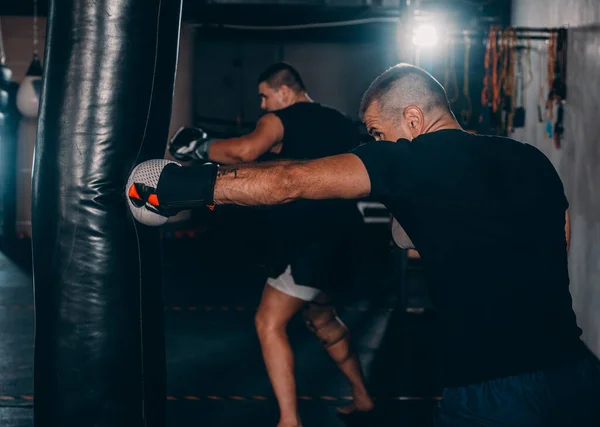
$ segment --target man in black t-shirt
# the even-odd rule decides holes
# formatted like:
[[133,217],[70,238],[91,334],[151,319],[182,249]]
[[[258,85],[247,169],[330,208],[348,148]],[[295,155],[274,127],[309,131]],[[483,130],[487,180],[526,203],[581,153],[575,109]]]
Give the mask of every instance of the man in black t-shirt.
[[[590,427],[600,425],[600,368],[582,343],[569,291],[565,214],[568,206],[561,180],[549,160],[537,148],[506,138],[473,135],[463,132],[452,113],[443,87],[423,69],[400,63],[377,78],[364,95],[360,111],[369,132],[378,141],[361,146],[352,153],[270,167],[244,165],[216,168],[208,164],[193,170],[166,164],[157,183],[138,198],[144,201],[157,194],[150,210],[172,216],[171,209],[194,202],[247,205],[281,204],[300,199],[354,199],[370,196],[384,203],[419,250],[432,290],[432,299],[439,316],[443,348],[444,392],[436,410],[436,427],[515,426],[557,426]],[[197,184],[183,191],[190,178]]]
[[[270,249],[268,278],[255,319],[264,359],[280,408],[280,427],[295,427],[301,425],[296,402],[293,356],[286,332],[288,321],[303,308],[306,325],[314,332],[351,384],[354,400],[352,405],[339,409],[341,416],[365,416],[374,405],[366,390],[359,362],[351,347],[346,327],[336,315],[330,296],[323,291],[343,280],[342,272],[348,269],[347,238],[363,222],[355,201],[339,200],[317,201],[303,200],[266,210],[267,221],[270,231],[268,242]],[[287,64],[280,63],[269,67],[259,78],[258,86],[262,109],[268,112],[260,118],[253,132],[238,138],[214,140],[199,128],[183,128],[176,133],[169,146],[170,153],[179,160],[210,161],[221,164],[235,164],[255,161],[266,154],[283,162],[316,159],[348,152],[358,146],[360,139],[356,126],[347,116],[336,110],[312,101],[298,72]]]

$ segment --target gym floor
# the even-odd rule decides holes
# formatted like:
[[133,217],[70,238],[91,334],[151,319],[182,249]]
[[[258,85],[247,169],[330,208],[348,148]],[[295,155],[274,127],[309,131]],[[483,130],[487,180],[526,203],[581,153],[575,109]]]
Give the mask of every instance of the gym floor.
[[[229,258],[227,266],[199,254],[197,240],[172,239],[165,242],[165,310],[167,331],[168,385],[167,410],[169,427],[191,424],[224,427],[246,425],[276,426],[277,408],[262,360],[253,320],[264,282],[257,269]],[[376,400],[380,426],[429,426],[439,390],[436,384],[432,319],[431,314],[410,314],[398,308],[398,285],[376,259],[365,260],[365,274],[338,301],[340,318],[348,325],[367,376],[369,387]],[[0,425],[7,427],[28,427],[33,425],[33,340],[34,320],[32,283],[27,256],[9,258],[0,252]],[[339,371],[298,317],[290,323],[289,332],[295,355],[301,414],[306,427],[344,426],[335,416],[335,407],[348,404],[349,389]],[[192,262],[193,268],[175,268]],[[244,257],[241,249],[238,258]]]

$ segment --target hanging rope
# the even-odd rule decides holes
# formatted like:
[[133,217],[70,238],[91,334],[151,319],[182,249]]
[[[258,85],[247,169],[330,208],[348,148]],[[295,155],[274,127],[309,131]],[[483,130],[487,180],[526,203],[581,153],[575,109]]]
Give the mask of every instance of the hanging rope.
[[[538,103],[538,121],[542,124],[545,120],[545,113],[547,112],[546,103],[546,98],[544,90],[543,67],[543,61],[542,54],[543,54],[542,50],[538,50],[538,72],[539,80]],[[541,107],[544,106],[544,109]]]
[[553,40],[554,44],[554,78],[551,85],[548,100],[553,104],[558,103],[557,117],[554,125],[552,137],[556,148],[559,149],[561,145],[561,139],[564,132],[564,101],[566,97],[566,38],[567,34],[565,29],[561,29],[558,34],[554,34]]
[[35,59],[39,59],[39,54],[38,47],[39,43],[38,32],[38,0],[34,0],[33,3],[33,55]]
[[493,96],[492,81],[492,49],[495,48],[495,43],[496,35],[494,26],[492,26],[489,31],[488,38],[484,60],[484,66],[485,72],[484,79],[484,83],[481,95],[481,100],[482,106],[487,106],[491,101]]
[[[527,100],[527,90],[534,80],[534,72],[531,55],[531,40],[546,40],[546,49],[539,52],[538,65],[539,82],[537,107],[538,121],[546,124],[546,131],[550,139],[554,139],[556,146],[559,147],[563,128],[564,107],[567,89],[566,83],[567,55],[567,28],[529,28],[511,27],[504,29],[498,26],[491,26],[488,33],[484,61],[485,70],[481,95],[482,110],[479,119],[482,128],[489,131],[494,129],[500,134],[507,134],[524,125]],[[468,51],[469,47],[465,37],[465,60],[463,93],[469,103],[468,88]],[[465,107],[461,113],[462,122],[468,121],[470,108]],[[552,123],[553,115],[557,116],[556,123]],[[525,45],[518,42],[525,39]],[[558,111],[553,110],[558,103]],[[544,71],[544,59],[547,63]],[[546,52],[546,58],[541,57]]]
[[0,18],[0,65],[5,65],[6,59],[5,51],[3,41],[3,34],[2,30],[1,17]]
[[553,86],[555,77],[556,55],[556,47],[557,43],[556,38],[556,34],[551,34],[549,39],[547,53],[548,51],[547,58],[547,79],[549,91]]
[[558,35],[559,44],[558,47],[558,66],[561,84],[559,90],[559,95],[562,101],[566,99],[566,87],[567,49],[567,31],[564,29],[560,29]]
[[[448,45],[448,54],[446,58],[444,81],[444,87],[447,91],[447,95],[451,104],[457,101],[459,97],[459,92],[456,72],[455,63],[455,57],[454,46],[451,40]],[[453,92],[453,96],[450,96],[450,83],[452,86]],[[451,78],[452,82],[449,82]]]
[[[553,134],[553,128],[552,124],[553,114],[553,104],[547,95],[549,92],[544,93],[540,92],[540,96],[544,99],[545,109],[546,133],[548,134],[548,138],[552,140]],[[547,66],[549,62],[548,58],[553,57],[553,49],[551,49],[552,43],[551,41],[548,47],[546,56],[547,60]],[[549,74],[554,72],[547,67],[547,81],[553,81],[548,78]],[[548,92],[551,87],[551,82],[548,86]],[[540,74],[540,80],[542,80],[542,74]],[[543,89],[540,87],[540,91]]]
[[498,41],[497,39],[498,33],[495,29],[494,33],[494,37],[492,40],[492,50],[491,54],[492,58],[492,65],[491,63],[492,71],[492,111],[496,113],[500,104],[500,87],[501,83],[499,79],[498,70],[498,65],[500,58],[500,53],[498,49]]
[[[531,67],[531,44],[528,42],[526,46],[516,54],[515,75],[515,104],[513,120],[513,129],[525,127],[527,100],[527,90],[533,79],[533,73]],[[515,106],[519,103],[516,102],[517,98],[520,98],[520,106]]]
[[465,52],[464,56],[463,79],[463,94],[466,100],[467,105],[461,112],[461,117],[463,125],[467,125],[469,122],[472,115],[472,102],[470,97],[469,86],[469,80],[470,58],[470,49],[471,47],[469,38],[465,36]]
[[534,79],[532,63],[531,58],[532,45],[530,40],[527,40],[526,45],[525,52],[526,52],[525,56],[525,60],[527,71],[528,78],[524,84],[524,87],[527,88],[530,86]]
[[508,29],[506,36],[506,44],[505,71],[504,94],[506,117],[506,132],[514,130],[513,125],[514,112],[516,105],[515,86],[515,71],[516,53],[517,33],[512,29]]

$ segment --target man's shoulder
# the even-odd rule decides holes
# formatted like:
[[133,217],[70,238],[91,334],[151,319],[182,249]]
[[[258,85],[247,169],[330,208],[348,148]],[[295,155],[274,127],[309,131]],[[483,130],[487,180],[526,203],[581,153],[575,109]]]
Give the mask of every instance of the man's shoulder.
[[355,148],[351,152],[359,157],[363,162],[372,160],[385,161],[398,161],[402,159],[406,159],[410,152],[410,145],[409,141],[400,139],[396,142],[386,141],[375,141],[364,143]]
[[346,114],[340,110],[334,107],[324,104],[317,102],[298,102],[294,104],[279,111],[284,113],[294,111],[292,112],[319,114],[326,116],[335,117],[352,122],[352,119]]
[[482,136],[482,138],[488,138],[490,143],[494,143],[495,146],[503,149],[511,156],[520,158],[527,163],[531,163],[532,162],[544,165],[551,165],[550,160],[544,152],[537,147],[529,143],[516,140],[508,137],[498,136]]
[[431,149],[437,149],[441,146],[446,146],[447,151],[460,153],[466,151],[482,152],[494,153],[498,156],[534,156],[542,154],[538,149],[530,145],[508,137],[502,136],[471,133],[458,129],[445,129],[422,135],[415,139],[415,145],[424,150]]

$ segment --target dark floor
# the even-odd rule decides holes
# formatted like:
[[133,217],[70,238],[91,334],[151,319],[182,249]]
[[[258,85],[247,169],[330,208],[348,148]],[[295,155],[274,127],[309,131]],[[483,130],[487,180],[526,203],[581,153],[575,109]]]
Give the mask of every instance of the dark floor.
[[[165,245],[165,272],[168,373],[168,427],[194,424],[221,427],[247,425],[276,426],[277,410],[263,364],[253,324],[253,315],[259,300],[264,279],[249,265],[235,264],[225,267],[207,259],[202,267],[204,279],[200,282],[189,273],[176,272],[173,261],[181,262],[183,254],[189,254],[194,241],[169,240]],[[412,427],[429,426],[436,395],[432,318],[426,314],[408,314],[397,308],[398,284],[389,275],[389,265],[375,255],[364,259],[363,272],[339,301],[340,315],[350,329],[367,374],[372,393],[376,396],[381,425]],[[33,306],[31,278],[26,257],[19,260],[19,266],[0,253],[0,424],[7,427],[32,427]],[[349,390],[333,363],[298,318],[290,326],[290,335],[296,356],[300,410],[306,427],[343,426],[335,417],[335,406],[346,404]]]

